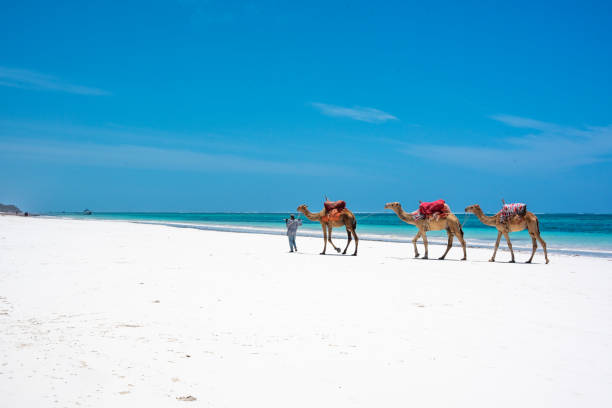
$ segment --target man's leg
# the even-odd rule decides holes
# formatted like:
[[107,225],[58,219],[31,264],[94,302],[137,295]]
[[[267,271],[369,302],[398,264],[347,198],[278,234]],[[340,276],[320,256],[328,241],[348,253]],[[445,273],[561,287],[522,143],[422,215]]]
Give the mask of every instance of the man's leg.
[[296,236],[295,235],[291,235],[290,238],[290,243],[292,250],[297,251],[297,246],[296,248],[295,240]]
[[292,237],[291,235],[288,235],[288,237],[290,248],[290,252],[293,252],[293,248]]

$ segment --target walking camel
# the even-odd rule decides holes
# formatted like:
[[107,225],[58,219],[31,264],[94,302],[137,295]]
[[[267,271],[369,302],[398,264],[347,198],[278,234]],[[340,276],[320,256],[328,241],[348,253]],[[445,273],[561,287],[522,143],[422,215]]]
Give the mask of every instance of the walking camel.
[[549,263],[546,244],[540,234],[538,217],[530,211],[525,211],[524,215],[517,214],[510,216],[503,222],[502,211],[492,216],[485,215],[478,204],[474,204],[465,209],[466,213],[470,212],[475,214],[482,223],[486,225],[495,227],[498,232],[497,238],[493,254],[489,261],[494,263],[497,250],[500,242],[501,236],[503,234],[507,242],[511,255],[511,263],[515,263],[515,258],[509,236],[509,232],[515,232],[527,229],[532,239],[532,251],[531,256],[526,263],[531,263],[537,248],[536,238],[540,243],[544,252],[546,264]]
[[414,214],[405,212],[399,202],[392,202],[386,204],[384,208],[393,210],[401,220],[409,224],[414,225],[418,228],[418,232],[412,240],[414,246],[415,258],[418,258],[420,255],[417,248],[417,240],[422,236],[425,249],[425,256],[421,259],[428,259],[428,243],[426,231],[430,230],[434,231],[441,230],[446,230],[448,237],[448,241],[446,250],[442,256],[437,259],[444,259],[452,246],[454,236],[456,236],[460,242],[463,250],[463,258],[460,260],[466,260],[466,246],[461,225],[455,215],[451,212],[449,207],[445,203],[446,216],[442,218],[433,217],[429,218],[417,219]]
[[[346,254],[348,247],[351,242],[353,235],[355,242],[355,250],[353,256],[357,255],[359,238],[356,233],[356,229],[357,225],[355,217],[352,212],[345,208],[334,215],[329,215],[325,208],[316,214],[309,211],[307,206],[304,204],[298,207],[297,210],[305,215],[310,221],[320,222],[323,230],[324,244],[323,251],[319,254],[324,255],[326,252],[327,243],[328,241],[339,254],[340,248],[336,247],[332,241],[332,229],[335,227],[340,227],[345,226],[346,228],[348,239],[347,244],[342,254]],[[332,207],[336,203],[331,203]]]

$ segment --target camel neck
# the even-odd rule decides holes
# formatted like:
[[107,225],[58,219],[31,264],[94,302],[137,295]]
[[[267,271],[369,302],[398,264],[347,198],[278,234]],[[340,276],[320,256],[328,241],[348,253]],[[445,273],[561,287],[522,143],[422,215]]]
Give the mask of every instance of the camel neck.
[[310,210],[305,210],[303,213],[306,217],[307,218],[312,221],[320,221],[321,217],[321,215],[317,213],[316,214],[309,211]]
[[495,226],[496,224],[496,216],[486,216],[480,208],[475,208],[474,213],[483,224],[491,226]]
[[393,209],[396,213],[400,219],[407,223],[415,225],[415,221],[413,215],[404,211],[402,207],[401,206],[397,209]]

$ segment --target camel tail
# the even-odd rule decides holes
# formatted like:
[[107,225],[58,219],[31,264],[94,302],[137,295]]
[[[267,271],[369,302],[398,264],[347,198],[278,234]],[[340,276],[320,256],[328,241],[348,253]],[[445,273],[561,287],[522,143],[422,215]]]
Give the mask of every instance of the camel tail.
[[357,226],[357,222],[355,217],[353,223],[353,231],[356,231]]

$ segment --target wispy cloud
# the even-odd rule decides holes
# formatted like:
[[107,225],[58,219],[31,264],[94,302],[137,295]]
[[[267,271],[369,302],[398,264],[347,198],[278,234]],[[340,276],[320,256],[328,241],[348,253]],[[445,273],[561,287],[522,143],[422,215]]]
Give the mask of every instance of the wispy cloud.
[[413,145],[401,151],[412,156],[494,171],[524,171],[536,169],[545,170],[554,170],[571,168],[610,160],[612,153],[612,125],[604,126],[587,126],[583,128],[570,127],[511,115],[495,115],[491,118],[514,128],[527,129],[533,131],[519,137],[503,138],[492,146],[454,145]]
[[56,91],[84,95],[109,95],[110,93],[101,89],[71,84],[53,76],[33,71],[21,69],[14,69],[0,66],[0,86],[37,90],[43,90]]
[[382,123],[391,120],[398,120],[397,117],[383,111],[373,108],[356,106],[356,107],[351,108],[321,103],[312,103],[312,106],[319,110],[324,115],[335,117],[347,117],[356,120],[371,123]]
[[72,143],[37,140],[13,140],[0,142],[0,155],[4,154],[25,159],[90,166],[172,170],[185,171],[222,172],[246,172],[284,174],[315,175],[324,175],[350,171],[340,166],[325,164],[302,162],[294,162],[290,163],[272,160],[255,159],[237,155],[227,154],[219,154],[186,150],[133,145],[115,145]]
[[285,150],[262,149],[257,145],[247,145],[240,143],[236,146],[236,138],[232,139],[232,143],[217,135],[173,133],[173,132],[128,128],[116,125],[108,126],[83,126],[66,123],[23,122],[0,119],[0,161],[10,158],[27,161],[102,167],[152,169],[205,172],[265,173],[319,176],[341,173],[354,173],[359,171],[337,163],[323,163],[305,158],[301,160],[293,155],[288,160]]

